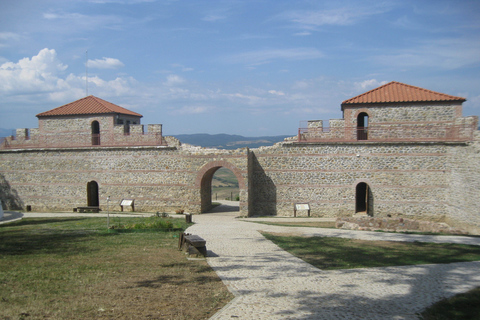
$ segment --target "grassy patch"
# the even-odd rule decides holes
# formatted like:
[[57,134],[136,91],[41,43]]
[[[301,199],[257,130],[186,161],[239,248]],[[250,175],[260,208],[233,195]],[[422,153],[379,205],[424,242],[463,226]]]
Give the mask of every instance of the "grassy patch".
[[285,250],[318,268],[325,270],[396,266],[407,265],[448,263],[480,260],[480,247],[476,246],[456,244],[439,244],[414,242],[370,241],[351,239],[320,237],[308,237],[286,236],[263,233],[266,238],[272,241]]
[[287,222],[289,221],[281,222],[257,221],[249,220],[248,222],[260,223],[261,224],[280,226],[293,227],[301,227],[322,228],[335,228],[335,221],[316,221],[308,222],[310,221],[300,222]]
[[476,320],[480,319],[480,287],[468,292],[454,296],[454,297],[440,301],[424,311],[421,314],[424,320]]
[[109,228],[116,230],[132,230],[141,231],[145,230],[154,231],[168,231],[173,230],[177,231],[184,230],[187,226],[185,220],[177,218],[172,219],[168,219],[160,217],[153,216],[148,218],[135,218],[120,220],[122,219],[117,219],[116,222]]
[[[233,297],[205,261],[187,261],[184,253],[177,250],[179,232],[117,233],[106,232],[106,218],[57,218],[51,219],[26,219],[10,224],[0,225],[0,308],[3,319],[151,319],[207,319]],[[133,223],[137,218],[121,217],[121,224]]]

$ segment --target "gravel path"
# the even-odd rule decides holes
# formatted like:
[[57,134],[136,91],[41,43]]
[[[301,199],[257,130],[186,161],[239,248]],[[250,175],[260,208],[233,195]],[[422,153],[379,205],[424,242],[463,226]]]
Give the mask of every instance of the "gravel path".
[[480,238],[407,235],[372,232],[364,232],[330,229],[279,227],[247,222],[254,219],[237,219],[238,212],[232,212],[232,207],[220,206],[215,213],[193,216],[195,224],[186,231],[207,239],[208,262],[235,296],[233,300],[210,319],[418,319],[416,314],[435,302],[480,285],[480,262],[457,263],[437,265],[427,265],[328,271],[322,271],[289,254],[261,236],[260,231],[283,232],[320,236],[330,236],[377,240],[443,242],[467,243],[480,245]]

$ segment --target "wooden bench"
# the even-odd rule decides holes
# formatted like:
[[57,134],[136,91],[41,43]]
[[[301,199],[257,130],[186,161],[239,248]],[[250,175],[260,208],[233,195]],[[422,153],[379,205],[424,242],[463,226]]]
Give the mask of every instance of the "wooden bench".
[[194,235],[186,233],[181,233],[179,237],[179,250],[185,249],[188,254],[191,255],[201,255],[205,257],[207,256],[206,244],[206,240],[197,235]]
[[84,213],[85,212],[90,212],[97,213],[102,210],[98,207],[94,207],[88,206],[86,207],[80,207],[74,208],[74,212]]

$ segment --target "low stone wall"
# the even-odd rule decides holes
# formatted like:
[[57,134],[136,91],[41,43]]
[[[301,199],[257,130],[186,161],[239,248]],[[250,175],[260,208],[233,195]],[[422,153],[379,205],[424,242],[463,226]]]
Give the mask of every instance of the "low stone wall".
[[344,217],[336,219],[336,228],[353,230],[374,231],[381,230],[379,231],[398,232],[424,232],[435,233],[458,234],[467,234],[466,231],[458,228],[454,228],[444,223],[440,223],[434,222],[400,218],[385,218],[363,217]]

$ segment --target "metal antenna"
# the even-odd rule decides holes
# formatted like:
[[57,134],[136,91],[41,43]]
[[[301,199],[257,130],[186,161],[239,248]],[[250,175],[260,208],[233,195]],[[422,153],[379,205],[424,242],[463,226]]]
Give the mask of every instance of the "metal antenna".
[[88,49],[86,52],[86,65],[85,63],[86,67],[86,96],[88,96]]

